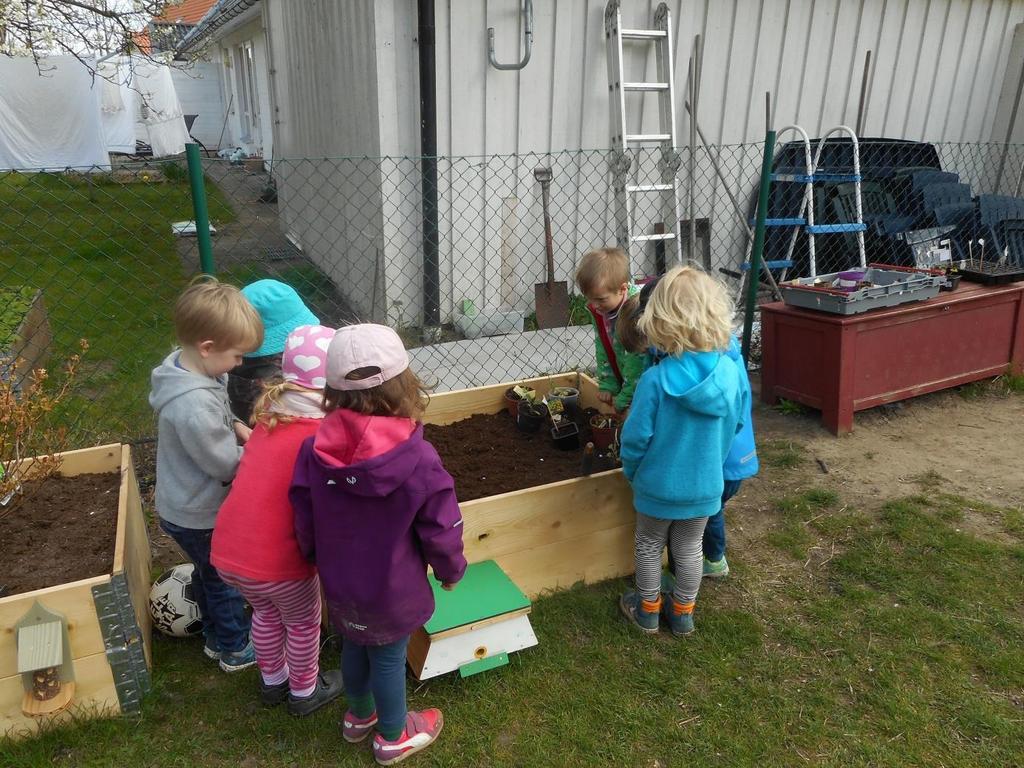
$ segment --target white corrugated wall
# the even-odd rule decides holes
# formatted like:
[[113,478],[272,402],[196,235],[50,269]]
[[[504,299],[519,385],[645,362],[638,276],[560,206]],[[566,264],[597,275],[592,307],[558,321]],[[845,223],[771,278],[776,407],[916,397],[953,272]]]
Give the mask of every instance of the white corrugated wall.
[[[683,103],[688,63],[695,35],[702,34],[705,43],[699,123],[712,144],[736,144],[764,138],[764,91],[774,93],[776,125],[802,124],[812,136],[833,125],[855,121],[865,52],[874,51],[865,115],[865,135],[947,142],[988,141],[1015,24],[1024,21],[1023,0],[700,0],[668,2],[673,14],[677,113],[681,138],[689,134]],[[486,28],[495,27],[497,56],[502,63],[518,59],[521,46],[521,0],[450,0],[437,3],[439,151],[451,155],[520,153],[609,146],[608,87],[605,61],[603,0],[534,0],[534,54],[521,72],[500,72],[487,64]],[[622,13],[624,26],[650,29],[657,2],[623,0]],[[654,71],[653,48],[633,43],[625,65],[628,80]],[[653,96],[647,98],[646,112],[636,114],[637,129],[656,124]]]
[[[518,60],[521,44],[521,0],[437,0],[438,152],[456,158],[440,166],[442,304],[446,314],[464,297],[483,307],[509,303],[529,310],[533,300],[531,283],[543,279],[543,236],[539,189],[532,172],[539,163],[555,163],[552,200],[558,279],[571,279],[580,252],[614,239],[607,175],[602,155],[563,155],[553,159],[527,155],[610,146],[603,0],[534,0],[534,53],[522,72],[497,71],[486,62],[487,26],[495,27],[498,60]],[[685,146],[689,128],[683,105],[688,60],[697,32],[705,41],[699,122],[715,153],[725,160],[729,187],[746,203],[757,173],[764,128],[764,91],[772,91],[776,127],[797,121],[813,136],[835,124],[855,121],[865,51],[874,51],[865,112],[865,135],[944,142],[984,142],[1004,138],[993,134],[1015,24],[1024,21],[1024,0],[672,0],[678,137]],[[354,186],[348,181],[366,173],[357,163],[326,163],[307,170],[300,239],[321,265],[342,264],[330,272],[342,288],[351,281],[375,309],[396,310],[413,323],[418,316],[422,247],[419,214],[419,118],[415,4],[401,0],[308,0],[302,3],[263,0],[274,58],[279,158],[391,155],[380,172]],[[704,153],[694,214],[709,220],[712,255],[717,263],[736,263],[742,231]],[[653,71],[653,51],[633,43],[626,60],[626,80],[640,80]],[[649,27],[658,2],[625,0],[622,10],[625,27]],[[651,97],[633,113],[631,131],[655,128],[655,100]],[[650,270],[650,254],[636,260],[637,272]],[[310,201],[326,196],[334,200],[323,206]]]

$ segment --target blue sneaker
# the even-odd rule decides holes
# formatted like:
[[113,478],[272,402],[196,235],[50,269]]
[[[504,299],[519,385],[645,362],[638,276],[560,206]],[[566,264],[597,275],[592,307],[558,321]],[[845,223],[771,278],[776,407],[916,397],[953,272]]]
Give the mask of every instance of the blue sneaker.
[[695,631],[693,616],[693,602],[686,606],[679,603],[669,594],[663,597],[663,613],[673,635],[678,636],[685,636],[691,634]]
[[230,673],[242,670],[252,666],[256,664],[256,657],[254,648],[251,640],[244,648],[236,652],[221,652],[220,656],[219,665],[222,671]]
[[215,637],[205,637],[204,642],[204,655],[208,658],[217,661],[219,661],[221,654],[218,643]]
[[660,612],[662,601],[661,596],[654,602],[644,600],[636,591],[631,590],[623,594],[620,599],[619,605],[622,612],[630,621],[644,632],[650,634],[658,633]]
[[703,561],[702,578],[723,578],[729,575],[729,566],[724,555],[719,561],[711,561],[705,558]]

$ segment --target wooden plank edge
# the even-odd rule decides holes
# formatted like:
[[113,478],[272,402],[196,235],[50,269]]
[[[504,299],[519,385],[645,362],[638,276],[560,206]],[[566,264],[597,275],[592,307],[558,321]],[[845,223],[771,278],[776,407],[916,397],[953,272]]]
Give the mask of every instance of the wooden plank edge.
[[99,586],[110,581],[110,575],[106,574],[70,582],[12,595],[0,599],[0,609],[21,600],[30,601],[38,599],[43,599],[52,594],[68,588]]

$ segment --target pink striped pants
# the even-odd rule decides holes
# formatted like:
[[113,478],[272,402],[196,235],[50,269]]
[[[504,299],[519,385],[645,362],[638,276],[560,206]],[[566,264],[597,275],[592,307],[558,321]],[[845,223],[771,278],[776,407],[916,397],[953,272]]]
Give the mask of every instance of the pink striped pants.
[[320,582],[317,575],[301,580],[278,582],[260,581],[221,571],[222,580],[236,587],[253,609],[251,633],[258,666],[265,680],[279,678],[286,669],[290,691],[307,691],[315,685],[319,669],[319,655],[321,616]]

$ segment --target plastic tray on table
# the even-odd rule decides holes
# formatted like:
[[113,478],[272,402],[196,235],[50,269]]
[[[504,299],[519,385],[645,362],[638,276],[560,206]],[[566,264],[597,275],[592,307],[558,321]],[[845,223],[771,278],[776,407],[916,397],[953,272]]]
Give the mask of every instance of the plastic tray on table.
[[866,271],[865,282],[871,284],[853,290],[845,291],[832,287],[840,272],[782,282],[779,286],[785,303],[792,306],[844,315],[852,315],[879,308],[896,306],[937,296],[946,279],[940,271],[871,263]]

